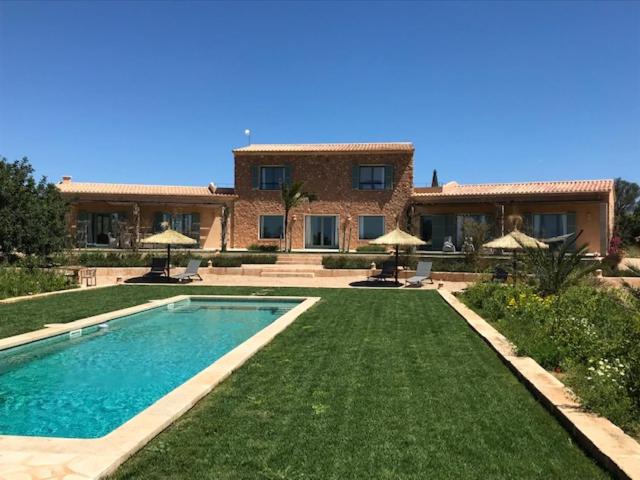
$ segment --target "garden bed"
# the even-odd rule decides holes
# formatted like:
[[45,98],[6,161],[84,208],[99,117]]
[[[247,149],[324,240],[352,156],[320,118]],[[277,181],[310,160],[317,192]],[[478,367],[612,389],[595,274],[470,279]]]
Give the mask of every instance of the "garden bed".
[[479,283],[470,287],[461,297],[464,302],[488,320],[516,346],[518,354],[531,357],[548,370],[561,373],[564,381],[575,391],[584,406],[608,418],[636,438],[640,438],[640,301],[625,289],[600,287],[591,285],[573,286],[558,294],[541,297],[531,288],[525,285],[516,286],[492,283]]
[[48,269],[33,269],[4,267],[0,267],[0,299],[15,297],[69,289],[78,286],[73,277]]

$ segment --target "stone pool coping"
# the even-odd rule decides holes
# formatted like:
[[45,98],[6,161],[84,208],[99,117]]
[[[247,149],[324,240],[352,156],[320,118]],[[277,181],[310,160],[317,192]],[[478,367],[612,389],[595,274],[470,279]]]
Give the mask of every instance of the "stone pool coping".
[[179,295],[71,322],[64,324],[51,324],[43,329],[0,340],[0,350],[26,344],[143,311],[191,298],[265,301],[298,300],[302,302],[207,367],[105,436],[97,439],[85,439],[0,435],[0,478],[20,478],[29,479],[44,478],[74,480],[94,479],[111,473],[127,459],[191,408],[225,379],[317,302],[321,297],[228,295]]
[[640,480],[640,444],[607,419],[586,411],[581,406],[572,391],[530,357],[517,356],[511,343],[484,319],[447,291],[438,290],[441,296],[498,355],[507,366],[560,422],[570,433],[580,446],[595,458],[611,473],[617,478],[636,480]]

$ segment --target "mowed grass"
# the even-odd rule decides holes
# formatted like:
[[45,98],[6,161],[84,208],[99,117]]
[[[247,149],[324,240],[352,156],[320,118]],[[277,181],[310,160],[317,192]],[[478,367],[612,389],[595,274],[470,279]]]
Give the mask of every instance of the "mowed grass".
[[69,294],[11,305],[0,305],[0,335],[4,336],[52,322],[62,322],[181,293],[313,295],[323,299],[197,405],[135,455],[112,476],[116,479],[495,479],[588,479],[607,478],[606,474],[575,445],[567,433],[502,364],[496,356],[433,291],[411,291],[318,289],[124,286]]

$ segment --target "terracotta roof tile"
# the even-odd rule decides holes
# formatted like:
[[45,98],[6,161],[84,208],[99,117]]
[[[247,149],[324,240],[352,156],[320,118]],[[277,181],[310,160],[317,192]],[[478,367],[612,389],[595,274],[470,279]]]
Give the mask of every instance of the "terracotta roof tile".
[[487,184],[476,184],[460,185],[455,182],[451,182],[440,188],[414,188],[414,196],[421,197],[441,197],[509,195],[590,193],[609,193],[613,188],[613,180],[584,180],[513,183]]
[[362,152],[410,152],[414,151],[413,143],[407,142],[392,142],[390,143],[338,143],[316,144],[254,144],[244,147],[238,148],[233,150],[234,153],[285,153],[296,152],[300,153],[327,152],[337,152],[341,153]]
[[208,186],[173,186],[151,185],[127,184],[97,183],[69,182],[64,181],[56,184],[62,193],[71,194],[93,194],[116,195],[171,196],[203,197],[212,196],[220,196],[233,195],[233,189],[226,188],[217,190],[214,194]]

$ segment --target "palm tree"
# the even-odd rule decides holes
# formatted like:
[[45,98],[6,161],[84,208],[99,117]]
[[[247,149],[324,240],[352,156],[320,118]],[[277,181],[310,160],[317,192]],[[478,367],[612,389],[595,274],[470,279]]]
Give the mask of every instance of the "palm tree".
[[315,194],[302,191],[304,187],[304,182],[298,181],[290,184],[284,183],[281,188],[281,196],[285,211],[284,218],[284,249],[286,252],[290,251],[290,246],[288,243],[288,233],[289,217],[290,211],[298,206],[305,201],[313,202],[316,198]]
[[599,262],[586,263],[582,261],[588,251],[588,244],[576,245],[583,231],[581,231],[564,241],[558,249],[526,248],[526,261],[535,279],[538,292],[543,296],[554,294],[574,284],[600,267]]

